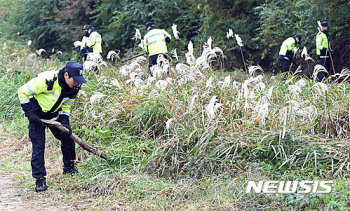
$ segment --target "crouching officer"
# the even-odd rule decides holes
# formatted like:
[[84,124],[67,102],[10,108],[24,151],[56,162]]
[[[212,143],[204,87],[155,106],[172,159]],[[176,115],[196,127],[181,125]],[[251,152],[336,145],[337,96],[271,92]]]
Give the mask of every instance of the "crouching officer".
[[280,60],[282,68],[282,72],[288,72],[290,67],[291,63],[295,64],[295,62],[293,60],[293,56],[295,44],[300,44],[301,40],[301,36],[297,34],[293,37],[290,37],[285,40],[282,44],[280,48],[279,56],[278,59]]
[[63,174],[75,174],[79,173],[74,166],[74,161],[76,158],[74,141],[70,137],[72,130],[69,122],[70,108],[73,104],[82,84],[86,82],[83,73],[83,65],[73,61],[68,61],[64,67],[58,71],[49,71],[41,73],[35,78],[32,79],[27,83],[18,89],[18,94],[20,103],[25,114],[29,121],[29,134],[32,144],[32,156],[31,161],[32,171],[32,175],[36,180],[36,186],[35,190],[38,192],[47,190],[46,179],[46,173],[44,156],[45,146],[45,130],[46,126],[42,123],[40,119],[57,120],[69,130],[64,132],[54,127],[49,127],[54,136],[61,141],[61,149],[63,156]]

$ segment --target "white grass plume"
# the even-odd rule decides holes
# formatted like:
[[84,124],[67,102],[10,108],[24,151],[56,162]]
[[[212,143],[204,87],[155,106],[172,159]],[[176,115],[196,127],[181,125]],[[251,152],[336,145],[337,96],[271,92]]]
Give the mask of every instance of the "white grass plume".
[[[40,56],[41,56],[41,55],[44,51],[46,54],[46,50],[42,49],[38,49],[40,50],[36,50],[37,55]],[[5,42],[5,44],[6,44],[6,43]]]
[[207,41],[207,42],[204,43],[203,48],[206,49],[208,48],[209,49],[213,48],[211,47],[212,45],[212,40],[211,36],[210,36]]
[[179,61],[178,56],[176,50],[177,49],[173,49],[171,52],[171,53],[173,56],[171,57],[173,57],[178,61]]
[[172,28],[175,39],[179,39],[179,34],[178,36],[179,32],[177,30],[177,24],[176,26],[173,22]]
[[158,80],[155,85],[156,88],[157,86],[157,88],[162,90],[166,89],[169,84],[170,83],[166,80]]
[[170,65],[169,60],[165,58],[162,54],[159,54],[157,60],[157,65],[161,67],[163,71],[163,73],[167,73],[170,67]]
[[301,56],[302,57],[306,58],[305,59],[305,61],[310,60],[314,62],[315,64],[315,61],[308,55],[306,46],[305,45],[302,51]]
[[32,42],[30,39],[27,43],[28,47],[29,46],[33,43]]
[[96,67],[98,67],[98,63],[93,61],[85,61],[83,65],[85,71],[86,70],[92,70]]
[[190,68],[188,65],[182,63],[178,63],[175,68],[180,74],[184,74],[188,72]]
[[171,118],[167,120],[166,125],[166,129],[169,130],[173,124],[173,123],[175,119],[176,118]]
[[118,58],[120,60],[119,54],[120,52],[118,49],[118,54],[116,51],[110,50],[112,51],[109,51],[106,58],[109,60],[113,60],[114,58]]
[[213,96],[210,100],[209,104],[206,105],[205,110],[210,120],[214,119],[215,118],[215,114],[218,108],[219,108],[223,105],[219,103],[215,103],[219,100],[216,99],[216,96]]
[[315,65],[312,77],[313,77],[314,81],[317,81],[318,73],[323,72],[329,73],[328,72],[325,68],[325,67],[319,64],[318,64],[316,65]]
[[228,31],[226,35],[227,39],[229,39],[229,38],[234,36],[233,33],[232,29],[229,29],[229,33]]
[[195,108],[195,101],[198,96],[199,95],[195,95],[191,97],[191,100],[188,108],[188,112],[192,112]]
[[81,41],[76,41],[73,43],[75,48],[80,47],[82,43]]
[[117,79],[113,79],[110,83],[111,83],[111,85],[115,86],[119,89],[122,89],[123,86],[122,83],[120,83]]
[[262,96],[255,105],[253,109],[254,113],[253,118],[258,119],[260,126],[264,126],[266,121],[266,117],[268,116],[269,112],[269,108],[270,104],[268,100],[265,96]]
[[328,86],[326,84],[319,82],[315,84],[311,87],[314,89],[318,92],[318,94],[323,96],[325,94],[328,92]]
[[323,31],[323,28],[320,21],[318,19],[317,23],[318,27],[318,31],[321,32]]
[[305,121],[312,121],[317,115],[317,110],[315,106],[314,105],[310,105],[312,106],[309,106],[296,110],[296,115],[300,116],[305,119],[303,120]]
[[269,89],[267,94],[267,98],[270,100],[272,98],[274,86],[273,84]]
[[257,70],[258,71],[264,72],[265,71],[261,68],[262,67],[258,65],[256,66],[250,66],[248,67],[248,71],[250,76],[254,76],[254,74]]
[[106,96],[106,95],[99,92],[96,92],[94,91],[92,96],[90,98],[90,103],[92,104],[96,101],[98,101],[102,98]]
[[235,34],[235,36],[237,43],[240,47],[243,47],[242,39],[240,38],[238,34]]
[[227,75],[224,79],[224,81],[219,81],[218,84],[222,90],[223,89],[229,87],[229,86],[231,82],[230,74],[228,77]]
[[196,60],[193,54],[193,44],[190,40],[188,46],[188,51],[185,55],[187,63],[190,65],[195,65],[196,61]]
[[135,35],[134,35],[136,40],[142,40],[141,34],[138,28],[135,28]]

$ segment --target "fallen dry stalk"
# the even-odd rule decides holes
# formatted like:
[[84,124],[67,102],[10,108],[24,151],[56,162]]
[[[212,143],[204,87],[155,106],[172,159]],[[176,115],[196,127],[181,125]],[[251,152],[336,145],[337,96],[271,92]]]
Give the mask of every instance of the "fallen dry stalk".
[[[106,160],[107,160],[107,155],[101,151],[89,145],[83,141],[76,135],[73,132],[70,137],[83,148],[88,151]],[[49,120],[42,119],[40,120],[46,124],[49,124],[54,126],[60,130],[63,131],[67,131],[69,130],[60,123],[60,122]]]

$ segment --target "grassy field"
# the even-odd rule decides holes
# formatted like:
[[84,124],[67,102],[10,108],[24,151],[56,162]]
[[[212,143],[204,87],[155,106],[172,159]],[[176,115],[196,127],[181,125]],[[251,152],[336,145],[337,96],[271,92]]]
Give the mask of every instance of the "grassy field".
[[[324,83],[319,83],[301,73],[289,74],[283,81],[283,76],[266,73],[258,66],[250,66],[247,71],[224,72],[220,70],[221,49],[207,47],[198,58],[186,54],[187,64],[173,60],[170,64],[170,74],[166,75],[167,66],[153,70],[154,77],[149,77],[146,58],[140,57],[125,65],[108,63],[99,60],[85,64],[88,83],[84,85],[72,110],[72,130],[87,143],[107,153],[108,161],[102,160],[78,148],[78,168],[84,174],[74,177],[61,176],[61,162],[58,141],[48,136],[46,155],[50,190],[43,194],[54,201],[67,203],[72,209],[99,210],[125,209],[136,210],[291,210],[312,210],[316,209],[337,210],[348,210],[350,197],[348,184],[349,168],[349,84],[343,82],[344,76],[329,79]],[[29,54],[27,48],[8,45],[7,49],[3,49],[0,56],[1,70],[0,88],[2,93],[0,98],[2,130],[4,134],[13,134],[9,140],[0,140],[4,142],[12,142],[22,146],[13,156],[5,159],[3,169],[15,175],[29,200],[36,198],[33,188],[34,181],[30,175],[30,146],[27,135],[27,122],[18,103],[16,90],[34,76],[43,71],[57,70],[65,64],[57,59],[46,60]],[[257,181],[262,180],[335,180],[331,194],[270,194],[244,193],[249,180]],[[98,65],[100,70],[98,75],[88,70],[90,65]]]

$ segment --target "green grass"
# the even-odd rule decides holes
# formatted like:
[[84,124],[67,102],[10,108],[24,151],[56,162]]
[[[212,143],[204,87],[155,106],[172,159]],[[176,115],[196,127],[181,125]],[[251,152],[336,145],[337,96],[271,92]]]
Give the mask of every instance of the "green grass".
[[[79,164],[84,176],[73,178],[60,177],[57,169],[49,183],[54,183],[53,190],[57,192],[79,192],[79,198],[86,194],[98,197],[105,196],[101,203],[94,200],[97,205],[115,200],[123,201],[123,205],[139,210],[143,204],[150,210],[174,209],[178,207],[189,210],[198,210],[206,206],[216,209],[253,209],[259,207],[270,209],[287,209],[298,206],[302,209],[321,207],[327,209],[346,209],[347,194],[343,187],[348,183],[349,145],[345,140],[348,136],[349,124],[349,84],[327,84],[327,91],[323,93],[320,85],[302,76],[291,76],[290,80],[283,81],[281,75],[261,74],[261,79],[248,77],[246,73],[239,71],[229,73],[211,69],[201,69],[202,76],[190,77],[191,73],[182,74],[180,70],[171,69],[172,82],[163,89],[156,86],[166,78],[158,78],[152,82],[139,85],[129,80],[131,75],[123,75],[120,68],[111,66],[102,68],[99,75],[89,75],[72,110],[71,124],[74,132],[85,141],[107,153],[108,161],[103,160],[78,149]],[[27,125],[16,96],[16,90],[39,72],[58,69],[65,65],[57,60],[49,61],[26,57],[24,51],[14,57],[3,53],[0,57],[2,66],[0,90],[3,94],[0,98],[2,128],[13,133],[20,138],[25,135]],[[339,181],[334,187],[334,193],[327,196],[309,195],[298,196],[288,195],[284,196],[278,195],[268,196],[244,193],[246,182],[252,180],[335,180]],[[217,107],[212,117],[207,110],[213,96],[216,96]],[[25,174],[18,177],[27,188],[32,185]],[[69,194],[57,200],[75,200],[74,196]],[[228,75],[231,80],[230,85],[223,82]],[[51,156],[52,162],[56,162],[58,153]],[[59,143],[52,142],[51,148],[56,149]],[[172,123],[167,129],[166,122],[172,118]],[[141,73],[146,71],[145,65],[141,65]],[[147,75],[142,75],[140,79],[147,81]],[[115,79],[122,86],[115,86]]]

